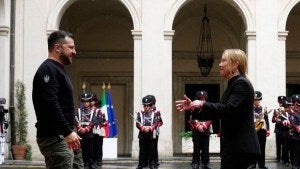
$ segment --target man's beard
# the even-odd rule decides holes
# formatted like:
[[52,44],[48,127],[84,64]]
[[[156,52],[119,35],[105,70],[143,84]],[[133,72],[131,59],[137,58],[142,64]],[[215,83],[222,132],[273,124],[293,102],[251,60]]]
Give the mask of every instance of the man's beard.
[[62,50],[60,57],[61,60],[64,65],[68,65],[72,63],[72,61],[70,57],[63,51]]

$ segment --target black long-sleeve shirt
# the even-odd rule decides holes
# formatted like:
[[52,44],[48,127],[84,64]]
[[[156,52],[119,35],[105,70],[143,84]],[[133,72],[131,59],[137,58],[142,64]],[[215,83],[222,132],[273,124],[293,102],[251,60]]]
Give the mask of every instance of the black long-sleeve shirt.
[[36,73],[33,80],[33,85],[32,98],[37,120],[36,126],[37,130],[37,138],[41,138],[62,135],[65,137],[71,133],[74,127],[75,118],[75,114],[73,98],[73,87],[69,78],[65,72],[63,65],[51,59],[47,59],[41,64]]

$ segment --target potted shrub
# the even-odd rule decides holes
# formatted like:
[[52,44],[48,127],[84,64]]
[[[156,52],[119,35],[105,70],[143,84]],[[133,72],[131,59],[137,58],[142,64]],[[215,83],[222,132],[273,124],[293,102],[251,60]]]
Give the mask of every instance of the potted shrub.
[[15,97],[16,101],[15,106],[14,125],[15,133],[15,145],[12,145],[13,156],[15,160],[24,160],[27,152],[27,133],[28,135],[27,129],[28,125],[27,116],[28,116],[25,105],[25,99],[26,101],[25,92],[25,86],[23,82],[19,81],[17,81],[15,85]]

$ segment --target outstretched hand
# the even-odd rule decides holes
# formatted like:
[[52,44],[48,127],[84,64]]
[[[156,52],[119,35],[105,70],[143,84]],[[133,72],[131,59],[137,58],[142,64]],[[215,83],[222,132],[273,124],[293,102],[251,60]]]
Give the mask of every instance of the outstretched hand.
[[185,95],[184,94],[184,98],[183,100],[179,100],[175,101],[176,107],[177,110],[182,111],[191,110],[191,103],[192,103],[191,99],[190,99]]

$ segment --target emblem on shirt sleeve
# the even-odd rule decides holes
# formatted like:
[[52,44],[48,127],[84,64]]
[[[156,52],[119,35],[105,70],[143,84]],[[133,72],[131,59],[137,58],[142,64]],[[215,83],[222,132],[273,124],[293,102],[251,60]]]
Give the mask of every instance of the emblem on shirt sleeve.
[[46,83],[48,83],[50,79],[51,78],[47,75],[46,75],[43,77],[43,81]]

